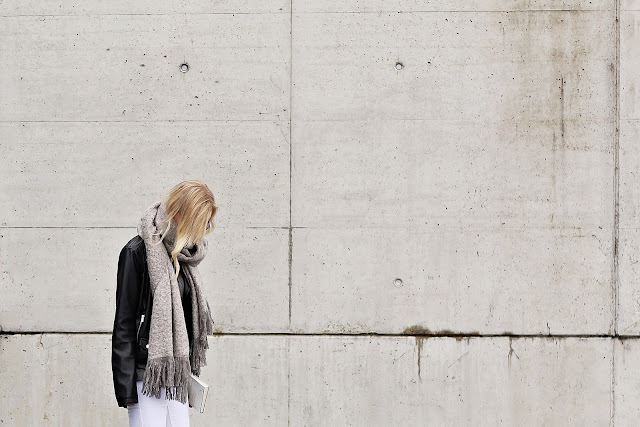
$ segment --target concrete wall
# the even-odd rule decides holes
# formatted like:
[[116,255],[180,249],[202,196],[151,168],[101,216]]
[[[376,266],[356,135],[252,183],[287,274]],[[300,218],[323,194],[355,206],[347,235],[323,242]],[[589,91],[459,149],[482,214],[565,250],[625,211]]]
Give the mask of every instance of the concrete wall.
[[0,425],[127,426],[127,411],[116,406],[111,379],[110,354],[118,252],[133,235],[142,211],[182,179],[202,179],[213,189],[220,206],[209,257],[200,265],[218,334],[209,337],[208,365],[201,374],[213,387],[207,414],[190,414],[193,426],[634,425],[640,412],[640,233],[640,82],[640,0],[479,0],[463,2],[378,0],[163,2],[145,0],[101,2],[0,0],[0,155]]

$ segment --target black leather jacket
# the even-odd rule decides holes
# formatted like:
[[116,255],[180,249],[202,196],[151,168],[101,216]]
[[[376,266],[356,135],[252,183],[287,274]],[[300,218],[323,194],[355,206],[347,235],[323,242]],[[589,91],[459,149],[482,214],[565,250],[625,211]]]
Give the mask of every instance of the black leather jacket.
[[[128,403],[138,403],[136,380],[142,380],[146,365],[148,353],[147,346],[148,342],[153,298],[151,294],[146,255],[145,243],[140,236],[134,236],[122,249],[119,256],[117,276],[116,305],[112,337],[112,367],[115,395],[119,407],[126,407]],[[189,340],[190,354],[192,349],[192,328],[190,287],[184,276],[181,265],[178,283],[182,300]]]

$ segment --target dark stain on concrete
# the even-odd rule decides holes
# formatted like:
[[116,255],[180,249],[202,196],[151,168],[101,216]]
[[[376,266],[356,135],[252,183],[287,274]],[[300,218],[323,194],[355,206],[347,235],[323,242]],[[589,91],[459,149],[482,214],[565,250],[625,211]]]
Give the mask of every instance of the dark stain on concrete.
[[508,363],[509,369],[511,366],[511,359],[512,355],[515,355],[519,360],[519,357],[514,351],[512,347],[512,337],[509,337],[509,348],[508,359]]
[[468,340],[470,336],[480,336],[479,331],[474,331],[466,333],[459,333],[446,329],[437,331],[433,331],[419,325],[414,325],[405,329],[402,333],[402,335],[411,335],[415,336],[417,348],[417,353],[418,376],[421,382],[421,354],[424,341],[432,337],[452,337],[459,341],[466,339]]
[[423,327],[419,325],[414,325],[405,329],[401,334],[404,335],[413,335],[429,337],[436,337],[440,336],[453,337],[458,341],[462,340],[471,336],[480,336],[479,331],[463,332],[456,332],[451,330],[445,329],[440,330],[436,331],[432,331],[427,328]]
[[565,76],[561,75],[560,82],[561,80],[560,87],[561,113],[560,121],[561,127],[561,147],[565,148],[565,111],[564,88],[564,77]]
[[431,331],[428,329],[418,325],[414,325],[405,329],[402,333],[402,334],[407,335],[431,335]]
[[418,371],[418,375],[420,382],[421,380],[421,353],[424,337],[417,336],[415,337],[418,351],[417,359]]

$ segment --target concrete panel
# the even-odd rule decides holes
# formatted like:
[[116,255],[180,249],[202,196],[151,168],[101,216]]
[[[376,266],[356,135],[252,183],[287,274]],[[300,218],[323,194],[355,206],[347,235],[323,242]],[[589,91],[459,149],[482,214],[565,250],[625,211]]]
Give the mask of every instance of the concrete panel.
[[619,260],[619,278],[618,297],[619,301],[618,314],[618,334],[623,335],[640,335],[640,228],[628,228],[626,229],[621,229],[619,233],[619,248],[618,252]]
[[[290,69],[290,15],[282,13],[252,13],[194,14],[179,13],[158,15],[135,14],[71,16],[25,16],[0,18],[0,49],[3,53],[4,70],[0,75],[0,86],[4,89],[0,101],[0,120],[45,121],[116,121],[203,120],[288,120]],[[178,67],[185,62],[191,67],[184,74]]]
[[[0,353],[4,365],[11,363],[11,369],[0,369],[0,424],[13,426],[128,426],[127,410],[117,406],[112,382],[110,337],[106,335],[59,334],[5,336],[0,338]],[[207,412],[203,415],[190,410],[192,426],[217,426],[282,425],[287,419],[287,382],[288,364],[286,339],[256,336],[252,337],[218,336],[209,338],[208,365],[201,371],[201,377],[211,385]],[[25,411],[25,401],[29,407]]]
[[[556,11],[577,10],[581,11],[609,9],[613,7],[611,0],[593,0],[586,2],[579,0],[529,0],[525,1],[517,0],[473,0],[453,3],[449,0],[370,0],[366,2],[362,2],[351,0],[339,0],[305,1],[295,0],[293,6],[293,12],[378,12],[382,11],[423,12],[481,12],[486,11],[497,12],[504,11],[515,12],[546,11]],[[635,0],[626,0],[630,2]]]
[[113,389],[111,365],[111,345],[108,335],[85,335],[39,334],[35,335],[13,335],[0,337],[0,354],[3,367],[0,371],[0,424],[7,426],[128,426],[126,410],[117,406]]
[[619,90],[620,100],[620,119],[632,119],[636,120],[640,119],[640,85],[638,82],[638,70],[640,66],[640,10],[629,10],[620,12],[620,86]]
[[638,82],[638,71],[640,67],[640,10],[621,12],[620,23],[621,36],[620,43],[620,118],[619,159],[619,287],[618,332],[622,335],[640,335],[640,268],[638,264],[638,254],[640,250],[640,188],[639,184],[640,164],[640,147],[638,143],[640,136],[640,86]]
[[618,333],[622,335],[640,335],[640,267],[638,256],[640,252],[640,189],[638,178],[640,167],[640,149],[638,142],[640,135],[640,122],[636,120],[621,120],[620,129],[619,169],[620,173],[619,188],[619,216],[620,222],[618,260],[618,301]]
[[207,292],[208,301],[215,316],[214,331],[235,333],[242,332],[256,333],[267,332],[288,332],[289,312],[289,236],[287,229],[259,228],[219,230],[220,237],[212,256],[213,260],[203,270],[203,279],[208,283]]
[[[540,11],[533,13],[479,12],[473,14],[450,11],[446,13],[391,12],[371,13],[293,13],[293,124],[300,120],[453,120],[472,121],[499,128],[502,122],[519,123],[523,128],[552,127],[557,131],[557,138],[571,137],[579,129],[596,124],[614,129],[616,39],[614,10],[612,6],[609,10],[585,12],[557,11]],[[395,61],[403,62],[405,68],[396,71]],[[590,139],[586,145],[596,143]]]
[[535,229],[577,228],[587,233],[612,230],[614,214],[614,180],[613,131],[608,124],[593,132],[590,128],[577,133],[563,143],[554,128],[533,124],[517,131],[517,124],[508,135],[502,135],[499,126],[460,121],[452,122],[421,120],[399,121],[384,120],[355,122],[312,121],[294,123],[292,138],[292,221],[295,227],[366,227],[370,226],[430,228],[453,227]]
[[613,377],[612,381],[615,385],[614,400],[615,398],[614,411],[614,417],[612,421],[614,426],[632,426],[637,425],[640,412],[640,393],[637,392],[640,388],[640,354],[640,342],[636,339],[614,340],[615,354]]
[[621,230],[627,229],[640,228],[640,188],[639,184],[640,166],[640,146],[638,142],[640,139],[640,120],[630,120],[622,119],[620,123],[619,168],[619,226]]
[[436,425],[513,426],[567,425],[594,426],[608,426],[611,414],[611,372],[612,344],[610,339],[538,338],[511,339],[507,337],[470,339],[361,336],[357,337],[314,336],[310,337],[291,337],[291,425],[414,426]]
[[239,225],[246,226],[289,226],[289,159],[288,124],[277,122],[196,122],[171,122],[83,123],[71,122],[27,123],[0,123],[0,150],[3,154],[0,171],[0,225],[5,227],[80,226],[134,227],[145,209],[156,200],[161,199],[172,186],[183,180],[197,178],[207,183],[216,196],[220,209],[216,219],[217,226]]
[[213,2],[203,2],[192,0],[181,0],[177,2],[159,2],[152,0],[139,0],[133,3],[126,0],[114,0],[108,3],[100,2],[87,2],[71,0],[64,0],[53,3],[40,0],[3,0],[4,16],[61,15],[133,15],[137,14],[152,15],[176,15],[193,14],[244,13],[261,14],[290,13],[290,0],[241,0]]
[[112,330],[115,305],[116,278],[118,257],[121,247],[135,234],[135,230],[84,229],[68,228],[12,228],[0,230],[0,264],[1,268],[0,291],[3,296],[0,300],[0,330],[14,332],[37,331],[103,331]]
[[[310,333],[354,333],[374,331],[380,333],[418,333],[422,331],[479,334],[604,334],[613,330],[613,287],[611,283],[611,229],[494,229],[490,228],[469,230],[448,228],[420,229],[396,227],[378,228],[324,229],[294,229],[293,234],[292,288],[292,331]],[[393,285],[396,278],[403,279],[401,288]]]
[[640,67],[640,11],[621,12],[620,22],[621,32],[620,48],[621,52],[620,65],[620,132],[619,155],[620,179],[619,183],[620,213],[620,229],[640,227],[640,191],[638,183],[638,176],[640,169],[640,149],[638,142],[640,135],[640,85],[638,81],[638,71]]
[[[0,331],[99,331],[112,332],[115,307],[116,276],[119,251],[135,233],[135,229],[21,228],[2,229],[0,237],[0,263],[2,275],[0,279]],[[219,228],[210,237],[210,253],[200,266],[216,329],[220,331],[283,331],[288,327],[288,230],[265,228]]]
[[301,424],[294,420],[287,425],[289,368],[289,337],[280,335],[246,335],[242,336],[223,335],[208,338],[210,347],[207,353],[207,366],[201,371],[201,377],[210,384],[209,397],[213,399],[206,404],[210,405],[204,414],[197,414],[191,409],[191,422],[194,427],[225,426],[295,426]]

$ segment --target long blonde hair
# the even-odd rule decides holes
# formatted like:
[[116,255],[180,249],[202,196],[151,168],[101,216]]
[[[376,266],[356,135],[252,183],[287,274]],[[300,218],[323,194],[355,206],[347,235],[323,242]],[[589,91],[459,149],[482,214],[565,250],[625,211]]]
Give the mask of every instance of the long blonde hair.
[[[196,180],[188,180],[175,185],[169,192],[165,200],[167,216],[167,226],[171,226],[172,219],[177,226],[175,238],[175,246],[171,252],[171,256],[175,267],[175,278],[177,278],[180,268],[177,256],[185,246],[191,246],[195,243],[202,242],[205,236],[211,233],[215,227],[214,218],[218,209],[213,194],[204,182]],[[180,217],[178,221],[174,219],[178,213]]]

